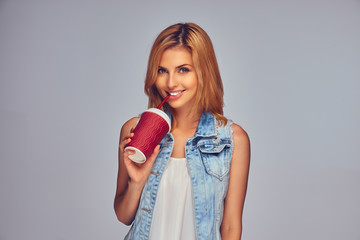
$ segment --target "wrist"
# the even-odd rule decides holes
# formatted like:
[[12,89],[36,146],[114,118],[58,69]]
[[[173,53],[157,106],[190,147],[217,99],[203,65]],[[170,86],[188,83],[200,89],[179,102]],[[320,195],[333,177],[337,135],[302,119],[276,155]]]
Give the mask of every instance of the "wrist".
[[131,190],[139,191],[141,192],[144,187],[146,182],[140,182],[132,181],[129,177],[128,184],[128,188]]

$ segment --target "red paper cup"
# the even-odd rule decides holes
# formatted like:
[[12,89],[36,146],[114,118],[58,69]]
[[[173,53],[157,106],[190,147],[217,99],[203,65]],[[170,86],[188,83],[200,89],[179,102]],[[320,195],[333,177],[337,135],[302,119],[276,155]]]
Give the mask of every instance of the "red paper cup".
[[170,132],[171,128],[171,123],[170,119],[166,113],[156,108],[150,108],[143,113],[134,130],[134,135],[131,140],[129,144],[126,145],[125,151],[129,149],[135,151],[135,154],[128,156],[133,161],[139,163],[143,163],[153,152],[158,143],[164,138],[166,134]]

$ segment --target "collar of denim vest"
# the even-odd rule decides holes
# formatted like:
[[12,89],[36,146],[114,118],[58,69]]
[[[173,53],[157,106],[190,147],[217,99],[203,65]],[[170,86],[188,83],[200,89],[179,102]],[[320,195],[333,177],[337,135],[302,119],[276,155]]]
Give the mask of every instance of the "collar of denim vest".
[[216,119],[211,112],[203,112],[202,116],[201,117],[196,131],[194,137],[200,136],[205,137],[215,136],[217,135],[216,131],[216,127],[217,121]]
[[[215,136],[217,135],[216,128],[217,121],[216,119],[211,112],[207,111],[209,112],[203,112],[200,119],[197,129],[194,136],[195,137],[199,136],[204,137],[208,137]],[[170,111],[168,109],[164,108],[164,112],[168,115],[171,121],[172,121],[172,115]]]

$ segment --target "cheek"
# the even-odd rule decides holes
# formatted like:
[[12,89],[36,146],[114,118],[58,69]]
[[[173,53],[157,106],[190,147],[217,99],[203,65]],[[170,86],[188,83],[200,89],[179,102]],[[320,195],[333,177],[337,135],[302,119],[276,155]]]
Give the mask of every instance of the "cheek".
[[163,76],[158,76],[156,79],[155,84],[158,88],[161,87],[159,88],[163,87],[166,81]]
[[193,76],[190,82],[191,82],[191,84],[192,88],[197,88],[198,86],[198,80],[196,75],[194,76]]
[[161,95],[161,89],[163,89],[164,88],[162,82],[163,81],[161,81],[158,79],[157,79],[154,84],[159,94]]

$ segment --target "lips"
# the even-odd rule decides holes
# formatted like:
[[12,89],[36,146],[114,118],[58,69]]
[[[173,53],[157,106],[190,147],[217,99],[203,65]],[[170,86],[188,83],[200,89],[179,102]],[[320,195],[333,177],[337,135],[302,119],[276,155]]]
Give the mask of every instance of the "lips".
[[181,93],[185,91],[186,90],[179,90],[181,91],[172,92],[168,92],[166,93],[172,96],[176,96]]
[[170,94],[169,100],[173,100],[177,99],[181,97],[185,91],[186,90],[182,90],[178,91],[167,92],[166,90],[166,92],[169,96]]

